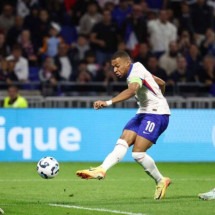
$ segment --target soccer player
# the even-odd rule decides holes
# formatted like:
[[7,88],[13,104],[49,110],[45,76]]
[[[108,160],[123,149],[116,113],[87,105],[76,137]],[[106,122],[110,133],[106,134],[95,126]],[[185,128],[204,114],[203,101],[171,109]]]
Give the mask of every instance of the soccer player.
[[205,193],[201,193],[197,196],[201,199],[204,200],[215,200],[215,188]]
[[128,88],[117,95],[110,100],[106,101],[101,101],[101,100],[94,102],[94,109],[99,109],[120,102],[124,101],[134,96],[136,98],[139,108],[136,115],[126,124],[120,137],[117,141],[114,149],[105,159],[99,167],[82,170],[76,172],[76,175],[84,179],[103,179],[105,176],[107,171],[114,165],[121,161],[125,155],[129,147],[133,145],[132,156],[136,162],[140,164],[144,168],[145,172],[155,180],[156,184],[156,189],[154,199],[162,199],[165,195],[166,190],[171,182],[170,178],[163,176],[158,169],[154,161],[146,152],[153,144],[155,144],[158,138],[168,126],[170,111],[166,100],[163,95],[165,88],[165,82],[157,77],[153,76],[140,62],[132,63],[130,56],[125,51],[118,51],[112,56],[111,63],[112,64],[114,73],[120,78],[126,76],[127,78]]

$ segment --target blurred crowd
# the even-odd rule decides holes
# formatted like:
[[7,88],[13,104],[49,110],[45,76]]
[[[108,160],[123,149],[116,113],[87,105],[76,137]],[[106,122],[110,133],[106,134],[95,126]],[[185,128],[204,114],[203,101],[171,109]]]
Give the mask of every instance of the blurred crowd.
[[74,0],[0,0],[0,84],[5,83],[0,87],[17,83],[30,83],[37,82],[41,83],[40,90],[46,95],[56,95],[58,83],[65,82],[88,83],[101,82],[105,84],[121,81],[114,75],[109,61],[112,54],[117,50],[124,50],[129,52],[134,61],[139,61],[153,74],[165,80],[167,84],[173,86],[179,83],[200,83],[210,86],[215,96],[215,32],[215,0],[157,0],[153,1],[149,0]]

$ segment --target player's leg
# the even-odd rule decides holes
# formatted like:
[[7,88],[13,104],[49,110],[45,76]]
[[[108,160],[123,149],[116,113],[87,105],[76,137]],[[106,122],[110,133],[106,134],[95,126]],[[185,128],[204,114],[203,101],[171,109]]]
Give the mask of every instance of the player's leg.
[[137,121],[138,116],[136,116],[130,120],[126,125],[123,130],[123,132],[121,136],[117,141],[115,146],[112,152],[105,158],[103,162],[99,167],[82,170],[76,172],[76,174],[80,177],[84,179],[102,179],[105,177],[106,171],[116,164],[117,163],[122,160],[126,153],[129,147],[133,144],[136,137],[136,132],[139,128],[139,124],[138,119]]
[[215,188],[209,191],[210,192],[202,193],[198,194],[198,197],[203,200],[215,200]]
[[122,136],[118,139],[114,148],[112,152],[107,155],[109,156],[106,157],[101,165],[97,167],[83,170],[80,170],[76,172],[77,176],[78,176],[84,179],[99,179],[99,180],[104,178],[106,174],[106,171],[116,164],[122,160],[126,153],[130,145],[132,145],[136,137],[136,133],[132,131],[126,130],[124,130]]
[[113,150],[105,159],[101,165],[102,168],[106,171],[116,164],[117,163],[121,161],[125,155],[128,149],[133,143],[136,137],[136,133],[133,131],[128,130],[124,130],[120,138],[116,143],[116,144]]
[[169,178],[163,177],[163,176],[158,169],[154,161],[146,152],[156,141],[157,139],[160,135],[166,128],[168,124],[168,116],[147,115],[143,115],[143,119],[142,119],[134,145],[132,155],[135,160],[144,168],[145,172],[153,178],[157,184],[156,189],[155,195],[154,199],[162,199],[165,195],[166,189],[169,185],[171,182]]
[[80,170],[76,172],[77,176],[78,176],[84,179],[102,179],[105,177],[106,171],[123,159],[129,147],[129,146],[133,145],[134,141],[135,141],[141,120],[139,115],[135,115],[125,126],[123,130],[122,134],[119,139],[118,139],[114,148],[112,152],[105,158],[103,162],[99,167],[82,170]]
[[157,199],[162,199],[165,195],[166,190],[169,185],[170,185],[171,181],[169,178],[163,176],[158,169],[154,161],[151,156],[149,156],[146,152],[153,144],[152,142],[142,137],[139,136],[138,135],[134,144],[132,155],[136,162],[140,164],[144,169],[147,174],[155,180],[156,184],[156,189],[154,198]]
[[162,174],[159,171],[154,161],[146,152],[153,144],[150,140],[145,139],[144,137],[138,136],[137,136],[134,144],[132,152],[132,156],[135,160],[138,163],[143,167],[146,173],[154,179],[156,183],[159,183],[163,178]]

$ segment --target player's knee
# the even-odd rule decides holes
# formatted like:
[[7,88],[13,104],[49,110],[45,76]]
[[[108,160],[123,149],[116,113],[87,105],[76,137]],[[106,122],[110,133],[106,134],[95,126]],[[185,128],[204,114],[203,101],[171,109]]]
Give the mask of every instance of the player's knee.
[[118,138],[116,145],[121,145],[127,148],[129,147],[129,145],[126,140],[120,138],[119,140]]
[[125,140],[127,142],[128,146],[131,146],[134,142],[136,137],[136,133],[135,133],[131,131],[123,131],[123,133],[120,138],[121,139]]
[[132,152],[132,156],[135,161],[139,163],[141,163],[142,162],[144,158],[146,153],[144,152]]

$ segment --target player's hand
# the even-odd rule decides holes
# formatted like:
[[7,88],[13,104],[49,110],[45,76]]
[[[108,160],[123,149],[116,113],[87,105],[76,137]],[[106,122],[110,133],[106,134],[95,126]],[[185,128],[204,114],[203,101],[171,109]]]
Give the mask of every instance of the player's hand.
[[97,109],[95,110],[100,109],[107,106],[107,105],[106,101],[105,101],[97,100],[99,101],[95,101],[93,105],[94,109]]

